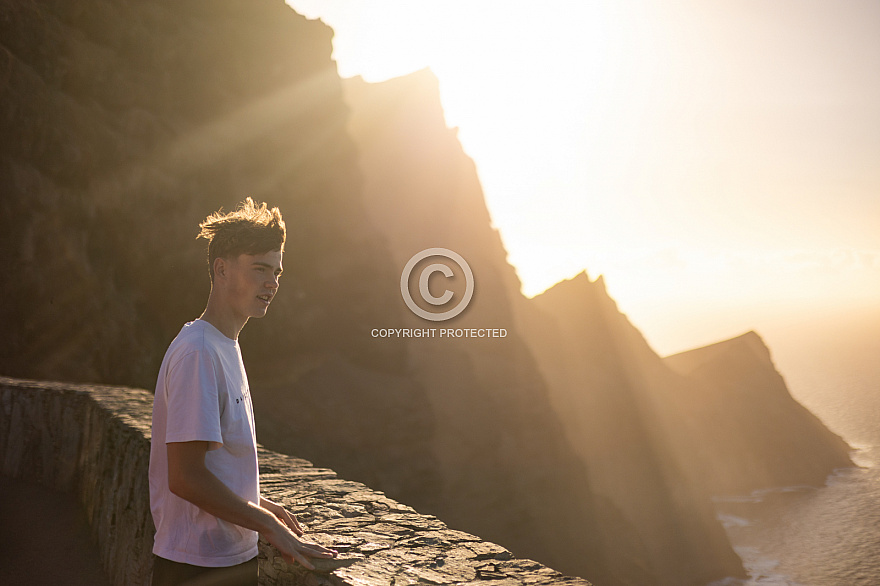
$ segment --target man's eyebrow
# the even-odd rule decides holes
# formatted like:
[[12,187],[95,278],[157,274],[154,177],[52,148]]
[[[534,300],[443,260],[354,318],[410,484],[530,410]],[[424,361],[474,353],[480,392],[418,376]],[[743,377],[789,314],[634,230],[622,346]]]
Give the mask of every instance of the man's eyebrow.
[[271,269],[277,270],[279,273],[284,271],[281,267],[276,267],[272,264],[259,261],[252,262],[252,266],[259,266]]

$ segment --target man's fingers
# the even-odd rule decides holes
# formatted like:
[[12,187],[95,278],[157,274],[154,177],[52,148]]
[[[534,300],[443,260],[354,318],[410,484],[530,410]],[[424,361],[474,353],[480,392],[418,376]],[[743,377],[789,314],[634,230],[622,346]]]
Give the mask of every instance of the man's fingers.
[[271,513],[279,519],[283,525],[289,529],[298,537],[302,536],[303,532],[302,528],[297,521],[295,516],[289,511],[283,507],[279,507],[278,511]]
[[295,549],[290,557],[291,562],[299,563],[305,567],[306,569],[313,570],[315,569],[313,565],[309,563],[308,559]]
[[281,515],[277,515],[286,527],[287,526],[296,536],[302,536],[304,532],[294,515],[282,507],[280,510]]
[[337,551],[315,544],[303,544],[301,551],[310,557],[314,557],[331,558],[337,555]]
[[294,532],[297,536],[301,536],[305,533],[302,528],[299,524],[295,517],[291,515],[287,515],[286,523],[293,533]]
[[299,536],[304,535],[304,530],[300,524],[295,516],[291,515],[290,516],[293,524],[291,529]]

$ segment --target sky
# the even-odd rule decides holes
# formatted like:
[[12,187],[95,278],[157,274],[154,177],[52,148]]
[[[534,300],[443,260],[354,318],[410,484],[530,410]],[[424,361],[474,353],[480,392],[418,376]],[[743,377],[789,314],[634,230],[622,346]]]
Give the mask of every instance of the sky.
[[333,56],[342,77],[360,76],[373,83],[429,67],[438,76],[447,125],[458,128],[463,148],[475,161],[489,210],[528,297],[584,270],[593,278],[603,274],[610,294],[657,351],[664,355],[748,332],[781,332],[814,317],[880,313],[880,3],[875,0],[666,0],[543,1],[287,0],[301,14],[324,21],[335,30]]

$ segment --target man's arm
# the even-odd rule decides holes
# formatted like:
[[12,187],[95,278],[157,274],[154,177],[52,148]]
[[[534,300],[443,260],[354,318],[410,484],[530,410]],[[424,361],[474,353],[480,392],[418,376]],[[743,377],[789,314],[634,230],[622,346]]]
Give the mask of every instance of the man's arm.
[[[205,466],[205,455],[208,449],[208,442],[204,441],[167,443],[167,452],[169,488],[172,493],[190,502],[210,514],[229,522],[258,532],[277,548],[286,559],[298,562],[308,569],[314,569],[307,558],[331,558],[336,556],[335,551],[299,540],[294,532],[299,526],[291,514],[293,526],[262,504],[273,505],[286,513],[282,507],[261,497],[261,504],[249,502],[234,493]],[[300,528],[298,535],[303,534]]]

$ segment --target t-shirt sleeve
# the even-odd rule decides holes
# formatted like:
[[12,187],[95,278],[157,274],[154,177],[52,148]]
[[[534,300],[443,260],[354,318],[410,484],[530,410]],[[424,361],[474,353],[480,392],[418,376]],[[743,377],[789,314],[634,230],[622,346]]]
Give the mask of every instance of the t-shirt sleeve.
[[171,367],[167,375],[166,385],[167,401],[167,422],[165,443],[195,441],[206,441],[216,443],[208,449],[218,448],[222,441],[220,421],[219,388],[214,362],[209,353],[203,350],[195,350],[184,355]]

